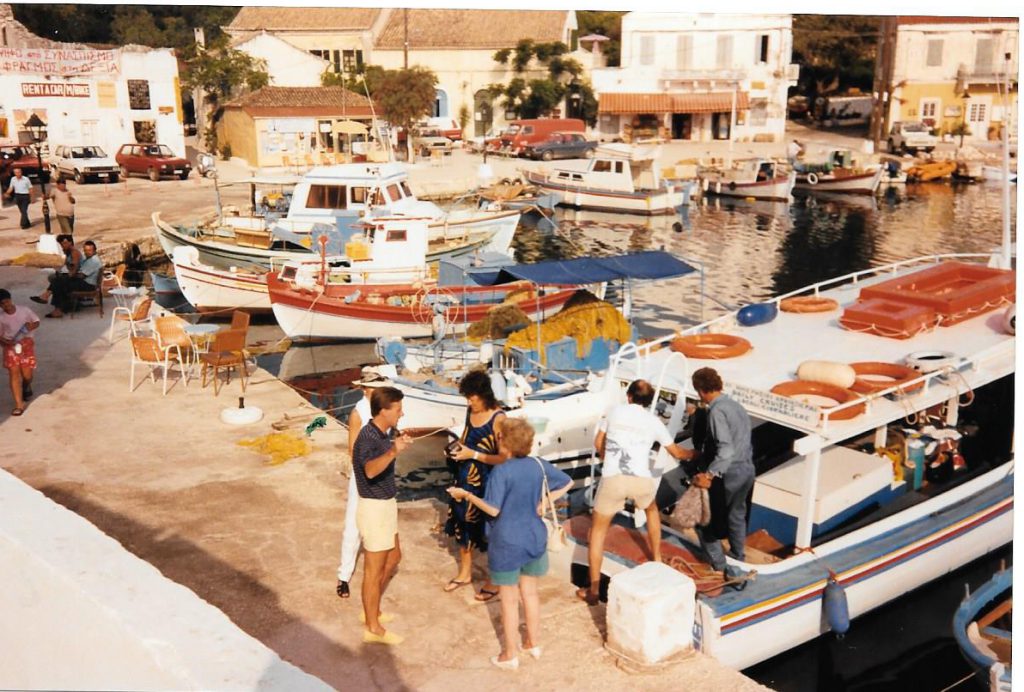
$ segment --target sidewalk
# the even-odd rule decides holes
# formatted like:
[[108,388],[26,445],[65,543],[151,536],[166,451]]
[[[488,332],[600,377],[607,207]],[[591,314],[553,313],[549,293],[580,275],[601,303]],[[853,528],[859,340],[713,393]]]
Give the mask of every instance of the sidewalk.
[[[135,393],[128,393],[129,343],[123,338],[110,347],[105,340],[109,320],[88,309],[72,319],[42,320],[37,339],[40,365],[34,385],[35,395],[21,418],[10,418],[10,394],[0,395],[0,458],[4,469],[81,516],[172,579],[225,613],[236,625],[293,664],[338,689],[503,689],[511,685],[525,689],[666,688],[753,690],[762,687],[700,654],[657,675],[632,676],[618,669],[602,645],[604,607],[589,610],[575,599],[571,585],[551,577],[542,581],[543,657],[512,674],[492,668],[487,658],[498,651],[499,604],[476,605],[468,588],[446,595],[440,590],[457,565],[448,542],[437,534],[444,507],[430,501],[402,504],[400,515],[403,561],[386,599],[385,610],[399,614],[393,628],[408,640],[397,648],[363,646],[358,618],[358,571],[352,599],[343,602],[333,594],[347,482],[343,476],[345,433],[333,420],[312,435],[313,454],[274,467],[236,441],[273,432],[271,424],[292,416],[317,413],[297,393],[262,370],[251,379],[245,403],[263,408],[265,419],[251,426],[231,427],[218,420],[221,409],[237,404],[237,380],[216,396],[193,380],[186,389],[178,382],[164,398],[159,385],[143,380]],[[26,305],[40,283],[37,270],[0,266],[0,284],[13,292],[15,304]],[[273,338],[273,328],[265,327],[249,339]],[[93,566],[101,575],[106,565]]]

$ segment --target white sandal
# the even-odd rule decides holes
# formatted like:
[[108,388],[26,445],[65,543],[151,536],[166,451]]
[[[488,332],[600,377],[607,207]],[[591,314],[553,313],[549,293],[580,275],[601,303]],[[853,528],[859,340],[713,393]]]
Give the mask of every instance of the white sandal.
[[508,670],[516,670],[519,666],[519,661],[518,657],[515,657],[506,661],[499,660],[499,656],[494,656],[490,658],[490,662],[499,669]]

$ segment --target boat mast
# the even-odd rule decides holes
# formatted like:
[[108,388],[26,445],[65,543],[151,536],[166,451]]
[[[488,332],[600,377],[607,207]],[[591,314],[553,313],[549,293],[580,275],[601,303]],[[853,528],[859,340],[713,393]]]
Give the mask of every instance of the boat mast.
[[1004,52],[1004,59],[1002,101],[1002,177],[1002,268],[1011,269],[1010,195],[1009,150],[1008,138],[1009,124],[1009,72],[1011,52]]

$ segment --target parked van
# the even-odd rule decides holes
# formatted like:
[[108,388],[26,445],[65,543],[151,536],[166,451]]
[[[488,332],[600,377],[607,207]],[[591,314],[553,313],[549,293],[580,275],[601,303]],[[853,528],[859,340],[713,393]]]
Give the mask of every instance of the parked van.
[[585,132],[585,124],[583,120],[577,119],[563,119],[547,118],[545,119],[527,119],[511,121],[509,125],[501,134],[498,140],[496,149],[511,155],[518,155],[524,152],[527,147],[548,140],[550,136],[556,132]]

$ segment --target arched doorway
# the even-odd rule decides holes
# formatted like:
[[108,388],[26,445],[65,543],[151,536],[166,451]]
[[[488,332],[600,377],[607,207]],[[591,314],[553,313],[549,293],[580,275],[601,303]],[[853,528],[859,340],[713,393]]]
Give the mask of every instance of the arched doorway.
[[493,111],[492,98],[488,90],[483,89],[476,92],[474,96],[474,136],[484,136],[490,131],[493,125]]
[[447,93],[441,89],[437,89],[433,113],[433,117],[449,117],[449,105]]

